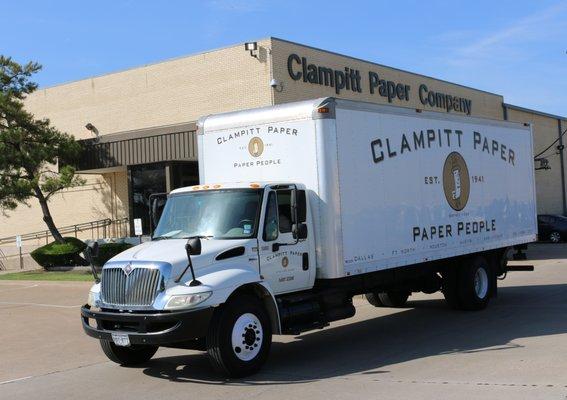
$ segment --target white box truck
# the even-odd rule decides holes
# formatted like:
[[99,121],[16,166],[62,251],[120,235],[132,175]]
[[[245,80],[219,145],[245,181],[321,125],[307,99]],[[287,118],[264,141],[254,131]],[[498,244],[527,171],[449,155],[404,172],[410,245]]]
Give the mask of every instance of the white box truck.
[[81,309],[85,333],[99,339],[108,358],[125,366],[150,360],[159,346],[207,350],[214,367],[234,378],[255,373],[267,358],[273,334],[299,334],[354,315],[353,296],[363,294],[375,306],[401,307],[412,293],[442,291],[451,307],[466,310],[483,309],[497,290],[497,278],[508,273],[507,251],[513,246],[535,241],[537,235],[532,135],[529,125],[327,98],[205,117],[199,122],[198,139],[200,185],[171,191],[152,240],[119,254],[104,265],[101,278],[90,290],[88,304]]

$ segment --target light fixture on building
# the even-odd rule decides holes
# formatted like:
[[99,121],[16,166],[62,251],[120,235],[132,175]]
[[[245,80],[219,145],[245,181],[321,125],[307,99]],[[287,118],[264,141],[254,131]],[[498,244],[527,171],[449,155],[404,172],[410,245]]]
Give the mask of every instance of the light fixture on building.
[[247,42],[243,45],[245,45],[245,50],[250,52],[250,55],[255,58],[259,58],[258,57],[256,53],[258,49],[258,43],[256,42]]
[[276,79],[271,79],[270,81],[270,85],[274,90],[278,92],[282,92],[283,88],[283,84],[279,81]]
[[98,143],[99,141],[99,132],[97,128],[91,123],[90,122],[85,125],[85,128],[91,132],[95,135],[95,140],[94,138],[95,143]]
[[536,165],[535,170],[549,170],[550,168],[548,159],[544,158],[536,158],[533,160],[537,163],[539,163],[539,165]]

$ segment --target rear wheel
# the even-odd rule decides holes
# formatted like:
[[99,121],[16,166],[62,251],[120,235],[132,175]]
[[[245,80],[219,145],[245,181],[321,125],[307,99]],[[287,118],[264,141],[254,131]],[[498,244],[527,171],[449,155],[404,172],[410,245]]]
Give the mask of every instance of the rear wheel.
[[101,347],[106,356],[112,361],[123,366],[128,366],[141,364],[150,360],[158,349],[158,346],[140,345],[134,345],[127,347],[116,346],[113,342],[106,340],[100,340]]
[[379,297],[379,293],[378,292],[374,293],[375,292],[369,292],[371,293],[366,293],[365,296],[366,300],[372,305],[376,307],[384,307],[384,305],[381,301]]
[[457,280],[458,276],[458,266],[449,266],[447,271],[442,274],[442,292],[447,303],[451,308],[456,309],[461,309],[460,304],[458,296],[458,284]]
[[372,305],[376,307],[403,307],[406,303],[411,292],[405,291],[401,291],[391,290],[393,291],[381,292],[371,292],[366,294],[365,296],[368,302]]
[[484,257],[479,256],[471,259],[464,260],[457,270],[444,275],[443,292],[447,301],[453,308],[465,310],[480,310],[486,308],[490,299],[491,291],[491,282],[494,282],[493,275],[493,269]]
[[403,307],[406,303],[411,292],[405,291],[388,291],[386,292],[379,293],[380,300],[384,306],[389,307]]
[[262,304],[257,298],[247,295],[240,295],[216,310],[210,325],[206,340],[208,354],[213,367],[222,373],[230,377],[243,377],[248,376],[258,371],[266,361],[272,341],[272,331],[269,317]]

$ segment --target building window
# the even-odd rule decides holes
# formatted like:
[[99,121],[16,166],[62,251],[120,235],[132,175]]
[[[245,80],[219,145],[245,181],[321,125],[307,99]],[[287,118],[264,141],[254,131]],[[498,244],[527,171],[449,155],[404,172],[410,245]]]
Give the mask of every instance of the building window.
[[150,234],[150,223],[149,214],[150,210],[149,197],[152,194],[166,192],[166,181],[165,168],[163,164],[150,164],[146,165],[140,165],[129,167],[130,175],[131,189],[130,193],[131,199],[131,215],[132,221],[137,218],[141,218],[142,222],[143,234],[146,235]]
[[[168,163],[159,163],[129,166],[130,186],[130,206],[131,226],[133,226],[133,220],[137,218],[142,218],[143,235],[150,235],[152,227],[155,228],[165,204],[165,197],[158,199],[154,206],[154,213],[157,218],[154,224],[150,225],[150,195],[154,194],[165,193],[177,188],[194,185],[198,184],[198,167],[196,162],[172,162]],[[170,173],[169,179],[166,175]]]

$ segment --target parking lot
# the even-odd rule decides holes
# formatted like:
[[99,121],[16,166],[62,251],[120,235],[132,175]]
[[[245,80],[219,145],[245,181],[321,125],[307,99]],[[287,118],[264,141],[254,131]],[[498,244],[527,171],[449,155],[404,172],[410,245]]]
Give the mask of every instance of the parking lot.
[[186,399],[232,399],[261,397],[272,399],[306,398],[323,399],[410,399],[476,398],[489,399],[566,399],[567,390],[567,245],[542,244],[532,247],[528,253],[530,260],[524,263],[535,265],[535,272],[513,272],[501,284],[498,296],[485,311],[468,313],[449,310],[441,295],[412,295],[406,309],[374,308],[360,298],[356,299],[357,313],[354,318],[336,323],[324,330],[309,332],[296,337],[275,336],[269,361],[261,373],[243,380],[224,380],[209,367],[206,355],[195,351],[160,349],[152,361],[138,368],[123,368],[106,360],[96,341],[83,334],[79,317],[79,307],[86,299],[89,283],[0,281],[0,399]]

